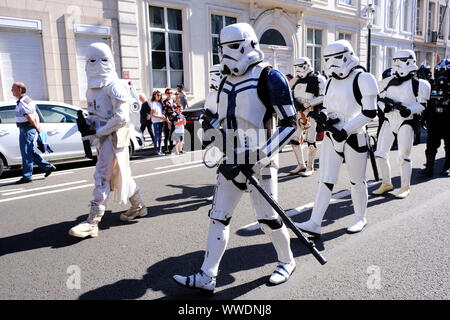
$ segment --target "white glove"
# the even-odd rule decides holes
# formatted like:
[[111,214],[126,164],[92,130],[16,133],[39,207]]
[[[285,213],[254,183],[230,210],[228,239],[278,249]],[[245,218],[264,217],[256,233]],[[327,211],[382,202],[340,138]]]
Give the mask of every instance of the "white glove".
[[96,146],[99,144],[99,140],[98,136],[94,134],[95,135],[90,135],[82,137],[83,142],[84,141],[88,140],[90,143],[91,147],[95,147]]

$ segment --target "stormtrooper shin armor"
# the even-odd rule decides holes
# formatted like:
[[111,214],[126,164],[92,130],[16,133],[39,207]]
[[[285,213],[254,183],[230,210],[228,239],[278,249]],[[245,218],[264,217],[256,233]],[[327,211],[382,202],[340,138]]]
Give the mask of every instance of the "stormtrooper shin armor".
[[[377,147],[375,154],[380,171],[382,180],[382,184],[379,189],[374,192],[374,194],[380,194],[387,191],[392,190],[391,173],[391,168],[389,162],[389,152],[396,136],[398,143],[398,153],[401,170],[401,187],[399,194],[406,192],[406,197],[409,191],[412,170],[411,155],[411,150],[413,146],[414,136],[414,131],[413,127],[415,119],[415,114],[421,113],[424,109],[424,105],[429,98],[431,89],[429,83],[425,80],[413,78],[412,72],[418,69],[415,63],[415,55],[413,51],[409,50],[401,50],[395,54],[394,59],[393,72],[394,76],[389,82],[384,82],[385,87],[381,88],[380,98],[387,97],[404,106],[410,111],[405,114],[396,109],[392,109],[383,102],[378,102],[380,109],[384,112],[385,120],[382,125],[379,135]],[[415,80],[417,87],[417,98],[413,88]]]
[[[366,222],[365,218],[366,214],[368,196],[366,183],[367,149],[365,137],[365,125],[376,116],[376,100],[378,92],[377,83],[371,74],[363,72],[356,68],[358,59],[354,55],[351,45],[345,41],[338,41],[329,45],[324,52],[327,63],[327,72],[331,77],[328,82],[323,102],[324,107],[329,119],[336,119],[340,120],[334,125],[338,130],[344,129],[348,136],[346,140],[338,142],[330,132],[326,132],[321,148],[321,153],[319,162],[320,170],[318,179],[319,183],[312,214],[311,219],[305,223],[297,224],[300,229],[316,235],[320,234],[322,220],[331,198],[333,186],[337,183],[340,167],[344,160],[347,167],[351,185],[351,195],[356,217],[354,222],[346,229],[350,232],[360,232]],[[356,100],[353,90],[355,80],[362,95],[360,103]]]

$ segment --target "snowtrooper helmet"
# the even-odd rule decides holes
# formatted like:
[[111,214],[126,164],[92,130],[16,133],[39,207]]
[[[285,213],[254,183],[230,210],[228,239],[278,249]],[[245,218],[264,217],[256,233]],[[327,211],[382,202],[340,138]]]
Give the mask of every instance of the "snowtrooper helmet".
[[343,79],[347,77],[355,66],[359,65],[359,58],[355,54],[353,49],[350,43],[346,40],[339,40],[327,45],[324,51],[324,56],[326,67],[325,73],[329,77],[333,77],[339,79]]
[[392,72],[396,77],[400,77],[402,78],[408,76],[412,72],[418,70],[418,66],[416,64],[416,57],[414,51],[407,49],[403,50],[400,50],[395,53],[393,59],[393,63]]
[[90,45],[87,50],[86,57],[86,64],[85,69],[87,76],[88,84],[88,88],[100,88],[112,82],[118,78],[117,74],[115,70],[115,65],[113,56],[110,47],[104,43],[97,42]]
[[220,72],[221,67],[220,64],[217,64],[212,66],[209,72],[210,86],[210,88],[215,90],[218,91],[219,86],[223,77],[223,76]]
[[257,37],[252,27],[246,23],[236,23],[225,27],[221,30],[218,45],[221,69],[221,73],[225,75],[230,74],[237,76],[244,74],[251,65],[261,62],[264,58],[264,55],[259,46]]
[[294,65],[295,71],[297,76],[298,76],[301,78],[305,78],[309,73],[313,71],[310,59],[306,57],[301,57],[297,59],[296,58]]

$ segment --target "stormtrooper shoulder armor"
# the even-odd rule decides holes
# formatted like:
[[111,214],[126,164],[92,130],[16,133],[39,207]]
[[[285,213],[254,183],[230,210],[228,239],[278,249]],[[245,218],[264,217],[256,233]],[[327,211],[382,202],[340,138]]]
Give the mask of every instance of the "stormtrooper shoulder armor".
[[287,80],[283,74],[277,70],[271,69],[268,74],[267,81],[267,85],[271,99],[271,103],[275,106],[292,105],[293,103],[291,94],[289,84]]
[[[431,86],[428,81],[427,81],[423,79],[419,79],[418,97],[418,101],[420,102],[424,102],[430,99],[431,91]],[[421,101],[424,100],[426,100],[425,101]]]
[[120,80],[115,80],[108,88],[108,96],[117,100],[125,102],[130,100],[130,97],[126,87],[125,86]]
[[364,96],[377,95],[379,91],[378,90],[378,86],[376,81],[373,75],[367,72],[362,72],[359,77],[358,80],[358,85],[362,95],[364,98]]

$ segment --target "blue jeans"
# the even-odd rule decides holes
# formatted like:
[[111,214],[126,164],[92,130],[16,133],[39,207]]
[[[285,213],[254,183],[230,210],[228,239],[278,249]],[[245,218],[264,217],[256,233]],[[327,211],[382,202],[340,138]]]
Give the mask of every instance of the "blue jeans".
[[37,133],[36,129],[32,126],[20,127],[19,143],[22,159],[23,175],[23,179],[32,180],[33,168],[34,162],[40,168],[46,171],[52,167],[50,163],[44,160],[40,155],[35,152],[34,147],[34,139]]
[[163,122],[158,122],[160,123],[153,123],[154,135],[154,149],[156,153],[161,152],[161,142],[162,138]]

